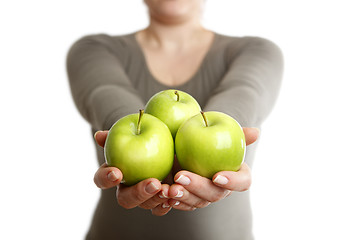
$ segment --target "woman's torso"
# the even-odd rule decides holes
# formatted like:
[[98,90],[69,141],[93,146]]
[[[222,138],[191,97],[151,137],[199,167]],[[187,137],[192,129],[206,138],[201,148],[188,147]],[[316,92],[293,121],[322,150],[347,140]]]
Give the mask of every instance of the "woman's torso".
[[[198,209],[192,212],[184,212],[172,209],[167,215],[160,217],[152,216],[151,211],[138,208],[126,210],[118,205],[115,196],[115,189],[102,190],[101,197],[96,209],[87,239],[197,239],[205,240],[232,239],[252,240],[252,218],[249,197],[249,192],[235,193],[218,203],[214,203],[203,209]],[[117,58],[144,103],[153,95],[162,90],[173,88],[187,92],[197,100],[202,108],[225,74],[236,52],[241,51],[251,39],[230,37],[216,34],[211,46],[198,69],[188,81],[181,85],[170,87],[157,81],[151,73],[148,67],[143,53],[135,38],[135,33],[123,36],[115,36],[99,35],[95,36],[101,40]],[[246,161],[251,167],[255,145],[247,149]],[[99,163],[104,163],[103,149],[96,145]]]

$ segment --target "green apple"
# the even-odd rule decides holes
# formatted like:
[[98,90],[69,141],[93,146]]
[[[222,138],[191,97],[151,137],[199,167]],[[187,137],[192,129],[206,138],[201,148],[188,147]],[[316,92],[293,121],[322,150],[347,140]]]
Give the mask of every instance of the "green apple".
[[193,116],[199,113],[201,109],[197,101],[189,94],[179,90],[169,89],[160,92],[151,97],[147,103],[145,107],[145,112],[154,116],[158,118],[164,122],[169,128],[174,139],[176,135],[178,129],[183,122]]
[[174,142],[171,134],[167,126],[159,119],[151,115],[143,113],[141,109],[139,114],[130,114],[118,120],[110,129],[105,143],[104,150],[105,158],[108,165],[119,168],[123,174],[123,183],[127,185],[132,185],[148,178],[156,178],[162,181],[168,174],[171,170],[174,158]]
[[239,170],[245,156],[246,146],[245,136],[239,123],[230,116],[224,113],[212,111],[214,112],[202,112],[192,117],[181,125],[177,133],[175,141],[176,156],[182,168],[211,179],[214,174],[220,171],[235,171]]

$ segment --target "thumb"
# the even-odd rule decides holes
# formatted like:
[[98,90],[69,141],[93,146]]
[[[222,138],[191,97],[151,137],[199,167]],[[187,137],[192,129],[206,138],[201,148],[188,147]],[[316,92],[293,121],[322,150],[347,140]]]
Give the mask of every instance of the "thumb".
[[260,134],[260,129],[252,127],[244,127],[243,129],[244,135],[245,133],[246,145],[249,145],[255,142],[258,138]]
[[104,147],[105,141],[107,137],[109,131],[105,130],[107,131],[97,131],[94,135],[94,137],[96,141],[99,146]]

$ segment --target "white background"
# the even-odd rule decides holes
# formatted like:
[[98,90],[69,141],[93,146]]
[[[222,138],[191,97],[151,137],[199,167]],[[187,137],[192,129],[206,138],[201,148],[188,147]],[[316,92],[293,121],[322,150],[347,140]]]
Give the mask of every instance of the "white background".
[[[219,33],[238,36],[251,35],[267,38],[277,43],[283,50],[286,62],[283,85],[275,108],[263,126],[262,136],[253,170],[253,184],[251,190],[252,207],[254,214],[254,232],[257,240],[276,239],[336,239],[359,240],[360,208],[359,104],[360,100],[359,74],[360,41],[359,30],[360,16],[355,0],[309,0],[295,1],[277,0],[271,1],[207,0],[204,21],[205,26]],[[146,10],[141,0],[75,1],[13,0],[0,2],[0,52],[1,156],[0,239],[82,239],[86,232],[100,192],[93,184],[92,179],[97,166],[89,125],[84,121],[74,107],[68,85],[65,69],[65,55],[71,44],[81,36],[94,33],[120,34],[132,32],[146,26],[147,22]]]

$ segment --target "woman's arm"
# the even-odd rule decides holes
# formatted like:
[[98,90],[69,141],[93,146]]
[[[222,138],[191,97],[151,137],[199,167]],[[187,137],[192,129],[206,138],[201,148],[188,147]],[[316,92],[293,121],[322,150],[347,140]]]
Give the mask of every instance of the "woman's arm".
[[281,51],[275,44],[268,40],[260,38],[250,38],[249,36],[247,45],[242,48],[238,48],[234,46],[228,50],[227,59],[229,63],[229,69],[218,86],[214,91],[212,96],[208,100],[205,106],[205,111],[216,110],[224,112],[233,117],[243,126],[250,126],[248,127],[260,126],[263,121],[268,115],[273,107],[279,91],[281,83],[283,71],[283,57]]
[[137,92],[133,87],[125,72],[121,61],[112,52],[109,36],[103,35],[96,35],[82,38],[73,45],[70,50],[67,57],[67,69],[72,95],[75,103],[82,116],[91,124],[93,128],[100,130],[108,129],[120,118],[129,114],[138,112],[144,105]]
[[[217,88],[215,89],[212,97],[210,97],[204,109],[206,111],[220,111],[228,114],[233,117],[242,125],[246,136],[252,136],[252,141],[247,137],[247,145],[255,141],[259,133],[257,129],[245,127],[259,127],[262,122],[270,112],[275,102],[280,86],[283,68],[283,58],[281,52],[278,47],[269,41],[258,38],[249,38],[250,41],[246,47],[236,51],[236,49],[229,49],[228,53],[229,69]],[[251,186],[251,171],[247,164],[243,163],[241,168],[238,172],[224,171],[216,173],[211,180],[187,171],[181,171],[176,174],[174,178],[175,184],[171,185],[168,191],[171,198],[170,204],[175,208],[183,210],[206,206],[212,202],[218,201],[229,195],[233,191],[245,191]],[[183,192],[181,199],[175,197],[178,192]],[[177,199],[180,204],[175,205]]]
[[[132,86],[124,70],[122,63],[112,52],[114,51],[108,43],[109,39],[104,35],[86,37],[81,39],[72,46],[69,52],[67,60],[67,68],[72,94],[76,105],[82,116],[96,129],[108,129],[120,118],[128,114],[135,113],[144,106],[143,102],[136,91]],[[119,204],[125,208],[129,209],[138,206],[147,209],[151,209],[154,215],[164,215],[171,209],[169,205],[163,204],[168,201],[157,193],[161,192],[166,194],[169,188],[168,184],[162,184],[159,180],[152,178],[147,179],[131,187],[126,187],[120,184],[123,177],[122,173],[118,168],[108,166],[104,163],[97,171],[94,177],[94,181],[97,186],[102,189],[107,189],[117,186],[117,192],[116,197]],[[95,137],[96,141],[103,147],[108,132],[99,131]]]

